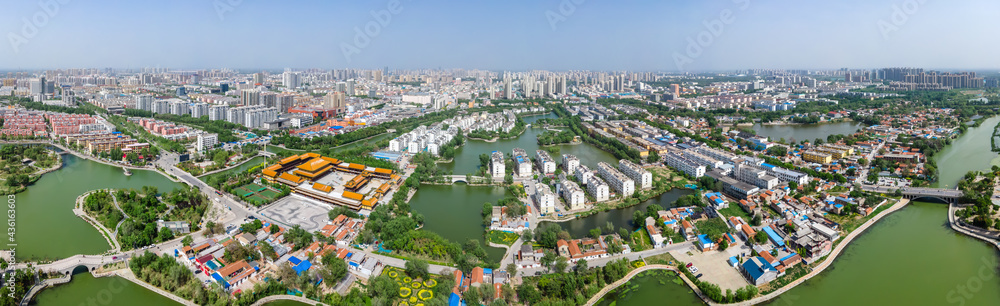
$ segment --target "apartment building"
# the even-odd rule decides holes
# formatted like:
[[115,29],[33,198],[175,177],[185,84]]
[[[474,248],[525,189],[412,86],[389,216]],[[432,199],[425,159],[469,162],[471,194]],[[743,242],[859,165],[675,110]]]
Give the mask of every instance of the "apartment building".
[[579,165],[576,169],[575,175],[578,180],[581,184],[587,185],[589,186],[589,182],[592,177],[593,179],[593,172],[588,166],[584,165]]
[[576,156],[568,154],[562,154],[562,160],[564,168],[564,172],[571,174],[575,173],[576,168],[580,166],[580,160]]
[[734,177],[741,181],[758,187],[765,190],[773,189],[778,183],[778,178],[767,174],[767,171],[758,166],[754,166],[742,164],[738,164],[734,173]]
[[215,147],[218,143],[218,134],[213,134],[206,133],[204,134],[198,134],[196,142],[196,148],[199,153],[203,153],[208,151]]
[[628,160],[623,159],[619,161],[619,168],[622,172],[636,183],[636,187],[642,189],[648,189],[652,187],[652,174],[640,166]]
[[530,159],[527,154],[525,150],[520,148],[514,148],[512,151],[512,158],[514,162],[515,167],[514,168],[515,172],[518,177],[531,177],[533,174],[532,165]]
[[547,151],[541,150],[536,150],[536,161],[538,165],[539,170],[542,174],[547,175],[554,174],[556,168],[556,164]]
[[542,215],[543,214],[555,213],[555,197],[548,185],[542,184],[536,184],[536,193],[534,194],[534,198],[539,211]]
[[585,208],[585,195],[583,190],[576,183],[569,180],[562,180],[560,183],[562,187],[562,195],[569,210],[577,210]]
[[806,161],[811,162],[823,164],[827,164],[831,163],[833,159],[832,155],[827,153],[816,151],[806,151],[802,153],[802,159]]
[[501,178],[505,177],[505,166],[503,153],[495,151],[491,154],[490,171],[493,178]]
[[602,202],[607,201],[610,197],[610,188],[604,180],[596,176],[592,176],[590,180],[587,185],[587,191],[595,200],[595,202]]
[[617,193],[623,197],[631,196],[635,191],[635,185],[634,181],[610,165],[604,162],[600,162],[598,165],[598,171],[599,173]]
[[695,178],[700,178],[706,174],[706,167],[685,157],[685,156],[674,152],[670,152],[666,154],[665,158],[667,165],[685,173]]

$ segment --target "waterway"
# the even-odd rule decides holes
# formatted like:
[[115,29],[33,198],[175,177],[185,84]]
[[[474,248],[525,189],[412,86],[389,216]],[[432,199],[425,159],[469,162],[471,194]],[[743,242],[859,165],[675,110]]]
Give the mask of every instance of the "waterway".
[[140,188],[147,185],[156,187],[163,193],[183,186],[153,171],[139,170],[132,170],[133,176],[124,176],[122,169],[66,154],[63,158],[63,168],[44,175],[33,185],[28,187],[26,191],[13,195],[16,203],[17,223],[15,240],[18,246],[17,255],[18,260],[41,259],[59,259],[78,254],[99,254],[108,250],[109,246],[98,230],[77,216],[72,211],[76,198],[87,191],[103,188]]
[[[910,205],[884,218],[853,241],[826,271],[783,294],[768,304],[778,305],[1000,305],[1000,278],[998,274],[998,253],[996,248],[954,231],[947,225],[947,204],[912,201]],[[1000,163],[996,153],[990,151],[989,138],[1000,117],[986,119],[980,127],[971,129],[935,157],[940,173],[939,186],[953,188],[959,179],[969,170],[983,170]],[[664,300],[661,296],[641,300],[630,300],[630,304],[654,304]],[[646,289],[641,288],[634,294],[638,296],[653,295],[660,288]],[[678,293],[670,296],[670,300],[690,298],[694,295]],[[821,137],[815,134],[797,140]],[[681,303],[695,305],[701,302]]]
[[595,304],[601,306],[620,305],[697,305],[701,303],[690,288],[680,280],[676,273],[663,270],[653,270],[640,273],[632,279],[621,286],[605,295],[606,296]]
[[[480,164],[479,155],[488,154],[494,151],[499,151],[505,154],[511,153],[514,148],[522,148],[531,156],[535,156],[535,151],[541,148],[537,143],[537,136],[545,132],[543,128],[527,128],[524,133],[515,139],[499,140],[495,142],[489,142],[478,140],[469,140],[461,147],[457,151],[453,162],[438,165],[442,169],[460,175],[477,172]],[[585,143],[574,145],[554,145],[560,150],[560,154],[571,154],[577,156],[583,165],[584,164],[595,170],[598,162],[606,162],[616,166],[618,161],[612,154]],[[542,118],[558,118],[554,113],[543,115],[527,116],[523,118],[526,124],[530,124]],[[552,155],[557,162],[561,164],[561,155]]]
[[992,152],[990,139],[994,128],[1000,120],[1000,115],[985,120],[979,127],[969,129],[959,138],[955,140],[947,147],[933,157],[938,167],[939,178],[933,187],[948,188],[956,188],[958,181],[969,171],[981,171],[990,169],[992,165],[1000,165],[1000,156],[996,152]]
[[117,277],[110,277],[96,278],[89,273],[74,274],[70,283],[41,291],[34,300],[33,305],[133,305],[155,306],[164,305],[179,305],[179,303],[152,291],[146,289],[123,278]]
[[657,204],[664,208],[670,208],[675,207],[674,203],[679,198],[693,193],[693,191],[688,189],[673,189],[667,192],[643,202],[635,206],[598,213],[587,217],[579,218],[564,222],[542,222],[540,226],[545,226],[549,223],[557,224],[570,233],[571,236],[579,238],[589,236],[589,230],[599,227],[603,229],[609,221],[612,223],[616,230],[620,228],[628,228],[633,231],[639,229],[631,223],[635,211],[645,211],[646,207],[653,204]]
[[827,137],[831,135],[842,134],[847,135],[851,134],[865,127],[862,123],[850,121],[845,122],[810,124],[786,125],[768,125],[754,124],[753,128],[757,135],[769,137],[770,141],[777,141],[783,138],[787,142],[795,141],[800,142],[806,140],[811,141],[820,138],[826,141]]
[[[414,211],[420,213],[424,216],[425,224],[422,230],[432,231],[453,242],[463,243],[469,239],[477,239],[483,244],[485,240],[483,234],[485,230],[481,216],[483,204],[487,202],[495,204],[504,197],[505,189],[498,187],[469,186],[460,183],[452,185],[421,185],[409,203]],[[505,249],[485,246],[485,248],[491,261],[498,261],[503,257]]]

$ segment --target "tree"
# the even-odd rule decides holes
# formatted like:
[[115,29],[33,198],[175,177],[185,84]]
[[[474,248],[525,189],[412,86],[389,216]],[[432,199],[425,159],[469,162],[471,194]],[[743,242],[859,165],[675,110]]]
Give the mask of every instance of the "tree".
[[599,239],[602,233],[601,228],[594,228],[589,231],[590,237],[594,238],[595,239]]
[[568,263],[566,258],[559,255],[556,259],[555,268],[556,272],[560,273],[565,272],[567,267],[568,267]]
[[577,273],[581,274],[587,272],[588,268],[588,264],[586,260],[584,259],[580,259],[577,263],[574,269]]
[[630,233],[629,230],[623,227],[619,229],[619,236],[623,239],[627,239],[630,237]]
[[192,242],[193,244],[193,239],[190,235],[186,235],[181,241],[183,246],[191,246]]
[[483,304],[487,304],[495,298],[496,294],[496,289],[491,285],[486,285],[480,286],[481,300]]
[[429,274],[428,271],[428,264],[426,261],[418,259],[410,259],[405,264],[405,270],[407,274],[414,278],[418,278],[427,279]]
[[528,242],[532,240],[533,240],[533,233],[531,229],[526,229],[522,234],[521,239],[522,237],[523,242],[527,243]]
[[513,263],[511,263],[506,266],[506,270],[508,274],[512,277],[516,276],[517,272],[517,265]]
[[550,267],[552,263],[556,260],[557,254],[556,256],[553,252],[545,251],[543,256],[540,260],[541,265],[543,266]]
[[470,286],[468,290],[463,294],[466,304],[476,305],[480,304],[480,300],[482,299],[482,295],[478,287],[474,287]]
[[768,239],[768,235],[762,230],[760,231],[759,231],[755,234],[754,239],[758,244],[762,244],[767,243]]
[[645,225],[646,215],[644,212],[636,210],[633,214],[633,222],[634,226],[639,227],[641,227]]

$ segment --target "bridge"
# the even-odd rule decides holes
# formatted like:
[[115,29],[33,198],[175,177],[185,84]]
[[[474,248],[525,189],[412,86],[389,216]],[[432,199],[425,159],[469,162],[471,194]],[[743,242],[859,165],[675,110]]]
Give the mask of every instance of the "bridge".
[[904,198],[914,200],[924,198],[934,199],[948,203],[956,203],[963,195],[962,191],[955,189],[934,188],[920,187],[890,187],[865,185],[861,188],[866,191],[890,194],[895,192],[897,189],[901,191]]
[[475,181],[479,181],[486,180],[486,178],[484,177],[477,176],[455,175],[445,175],[444,177],[450,180],[452,184],[461,182],[464,183],[471,183],[467,180],[470,179],[470,178]]

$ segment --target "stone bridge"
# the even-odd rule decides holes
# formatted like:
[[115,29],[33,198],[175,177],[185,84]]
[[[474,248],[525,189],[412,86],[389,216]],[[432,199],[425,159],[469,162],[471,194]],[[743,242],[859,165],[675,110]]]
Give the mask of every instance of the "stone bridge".
[[[121,261],[125,259],[123,254],[113,256],[91,255],[76,255],[50,263],[42,264],[33,263],[32,266],[38,270],[49,273],[55,273],[65,275],[69,275],[77,268],[81,266],[86,267],[89,273],[104,265]],[[26,268],[29,263],[19,263],[13,266],[16,268]]]
[[467,180],[470,178],[475,181],[479,181],[487,179],[483,177],[475,176],[468,177],[465,175],[445,175],[444,177],[450,180],[452,184],[461,182],[464,183],[471,183]]
[[923,199],[932,199],[941,201],[947,203],[956,203],[963,195],[962,191],[955,189],[932,188],[922,187],[890,187],[866,185],[861,188],[866,191],[890,194],[894,193],[897,189],[900,190],[904,198],[912,200]]

